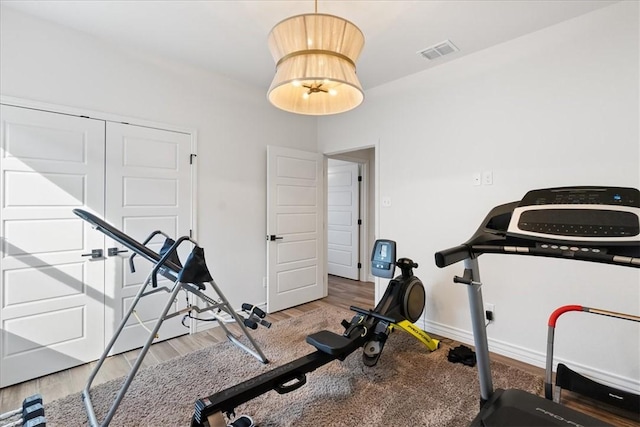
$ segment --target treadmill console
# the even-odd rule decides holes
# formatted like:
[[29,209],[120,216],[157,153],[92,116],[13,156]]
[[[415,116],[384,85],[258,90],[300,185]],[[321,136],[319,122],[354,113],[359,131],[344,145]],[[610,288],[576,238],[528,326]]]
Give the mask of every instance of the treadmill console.
[[394,277],[396,262],[396,241],[380,239],[375,242],[371,257],[371,272],[374,276],[391,279]]
[[621,187],[563,187],[529,191],[513,211],[507,231],[507,236],[538,240],[543,242],[556,243],[619,245],[627,245],[640,244],[640,193],[637,189]]

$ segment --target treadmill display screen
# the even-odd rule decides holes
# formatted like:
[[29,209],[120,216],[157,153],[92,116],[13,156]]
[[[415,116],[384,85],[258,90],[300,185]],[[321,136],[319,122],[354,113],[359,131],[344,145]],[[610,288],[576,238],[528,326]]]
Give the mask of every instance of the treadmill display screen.
[[637,189],[622,187],[562,187],[529,191],[513,210],[507,231],[508,236],[552,243],[562,243],[575,246],[582,245],[627,245],[640,243],[640,193]]
[[640,232],[637,215],[630,212],[607,210],[567,209],[558,210],[549,209],[545,210],[538,210],[526,211],[521,214],[517,226],[522,230],[552,235],[567,236],[596,237],[612,237],[637,236]]
[[546,205],[556,205],[560,204],[567,205],[582,205],[623,206],[640,208],[640,195],[637,189],[621,187],[564,187],[550,189],[534,190],[527,193],[520,202],[519,206]]

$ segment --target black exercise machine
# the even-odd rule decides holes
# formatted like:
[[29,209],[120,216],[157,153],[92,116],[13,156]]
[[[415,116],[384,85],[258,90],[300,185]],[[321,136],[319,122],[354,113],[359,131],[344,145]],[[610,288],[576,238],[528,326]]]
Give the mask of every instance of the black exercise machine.
[[385,278],[393,278],[396,265],[403,273],[390,281],[382,298],[372,311],[352,306],[351,309],[357,313],[350,322],[341,321],[345,331],[341,336],[326,329],[307,336],[306,342],[315,347],[316,351],[274,369],[270,371],[204,398],[198,399],[195,404],[195,409],[191,424],[192,427],[211,427],[226,426],[224,415],[232,418],[236,407],[272,390],[282,394],[298,389],[306,383],[306,374],[336,359],[342,361],[357,349],[363,348],[363,363],[367,366],[374,366],[378,362],[389,334],[398,326],[423,343],[432,351],[438,348],[439,342],[412,324],[421,316],[425,303],[425,292],[422,283],[412,272],[419,265],[406,257],[396,261],[396,245],[394,241],[386,240],[376,240],[372,254],[372,274]]
[[[199,247],[196,241],[187,236],[174,240],[161,231],[154,231],[141,243],[89,212],[79,209],[73,209],[75,214],[92,225],[97,230],[126,247],[134,253],[129,258],[130,270],[135,272],[133,258],[137,255],[151,262],[154,266],[139,290],[109,343],[91,373],[82,394],[90,426],[105,426],[109,424],[148,351],[156,338],[162,324],[166,320],[182,314],[183,320],[194,317],[192,313],[201,313],[208,312],[213,317],[199,320],[216,320],[230,341],[263,363],[268,363],[267,359],[246,328],[256,329],[259,324],[269,328],[270,323],[265,320],[265,313],[259,308],[249,304],[243,304],[241,309],[248,314],[247,318],[242,317],[233,308],[213,279],[206,265],[203,248]],[[155,324],[149,331],[149,335],[144,345],[103,421],[99,422],[95,414],[90,394],[90,388],[95,378],[135,309],[140,299],[159,292],[166,292],[170,295]],[[189,302],[186,308],[170,313],[169,312],[180,290],[199,299],[206,305],[202,308],[196,304]],[[185,242],[190,242],[193,247],[183,267],[177,252],[180,245]],[[227,328],[226,323],[236,323],[251,346],[245,345]],[[165,237],[164,245],[158,254],[146,245],[157,235]],[[169,280],[170,286],[159,286],[158,279],[159,275]],[[206,284],[210,285],[216,294],[214,298],[206,294]]]
[[465,244],[435,253],[435,263],[440,268],[462,261],[465,268],[463,277],[454,276],[454,282],[467,284],[480,384],[481,404],[480,412],[470,425],[475,426],[563,426],[571,425],[596,426],[607,425],[601,421],[547,399],[514,389],[493,391],[479,270],[478,257],[485,253],[540,256],[610,264],[640,269],[640,192],[633,188],[607,187],[563,187],[529,191],[521,201],[498,206],[491,210],[473,236]]

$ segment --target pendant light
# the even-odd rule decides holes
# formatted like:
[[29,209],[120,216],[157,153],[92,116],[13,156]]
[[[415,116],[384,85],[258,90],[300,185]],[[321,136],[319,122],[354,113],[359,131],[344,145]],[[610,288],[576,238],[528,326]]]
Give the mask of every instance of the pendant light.
[[317,14],[317,0],[315,0],[315,13],[293,16],[282,21],[274,26],[269,35],[268,42],[270,51],[276,63],[276,73],[268,92],[268,99],[276,107],[293,113],[311,115],[324,115],[341,113],[351,110],[362,103],[364,96],[360,83],[356,75],[355,65],[364,45],[364,36],[357,26],[343,18],[326,14]]

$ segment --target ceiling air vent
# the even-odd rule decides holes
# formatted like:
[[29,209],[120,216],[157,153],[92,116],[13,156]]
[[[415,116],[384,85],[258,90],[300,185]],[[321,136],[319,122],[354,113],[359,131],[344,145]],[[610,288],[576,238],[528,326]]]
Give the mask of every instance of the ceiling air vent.
[[442,42],[427,48],[418,52],[421,55],[429,60],[433,60],[438,58],[458,51],[459,50],[450,40],[446,40]]

